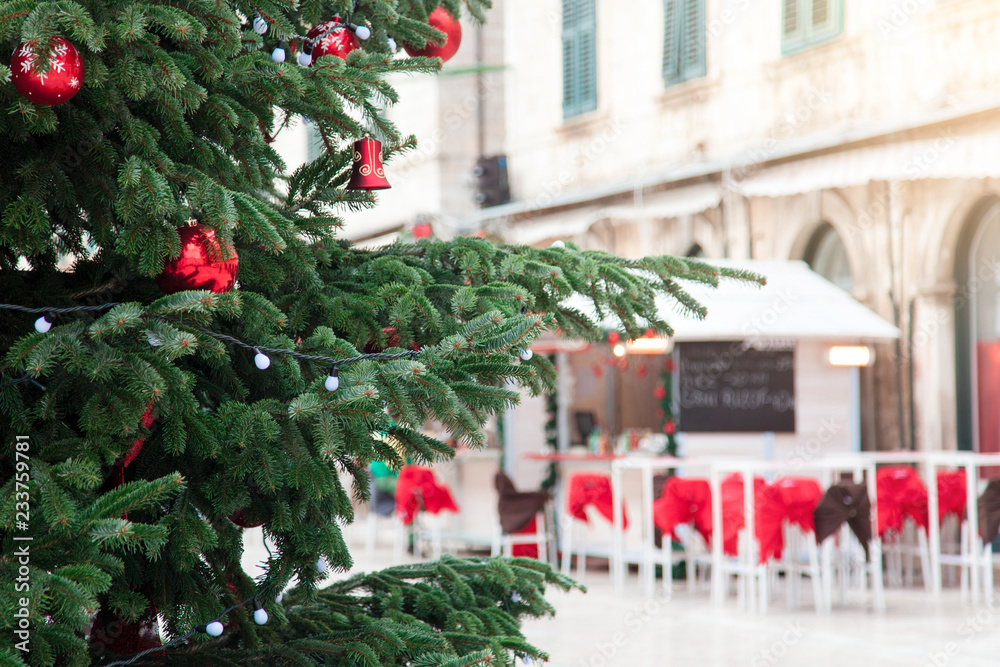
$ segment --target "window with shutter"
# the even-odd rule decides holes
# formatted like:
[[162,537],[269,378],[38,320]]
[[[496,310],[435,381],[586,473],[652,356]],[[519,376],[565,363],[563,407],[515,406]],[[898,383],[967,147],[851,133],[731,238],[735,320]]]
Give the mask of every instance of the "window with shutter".
[[664,27],[663,76],[666,85],[671,85],[706,75],[706,37],[705,0],[664,0]]
[[562,7],[563,108],[564,118],[570,118],[596,109],[597,103],[596,4],[596,0],[563,0]]
[[828,41],[840,35],[843,28],[843,0],[783,0],[782,33],[782,54],[794,53],[808,47]]

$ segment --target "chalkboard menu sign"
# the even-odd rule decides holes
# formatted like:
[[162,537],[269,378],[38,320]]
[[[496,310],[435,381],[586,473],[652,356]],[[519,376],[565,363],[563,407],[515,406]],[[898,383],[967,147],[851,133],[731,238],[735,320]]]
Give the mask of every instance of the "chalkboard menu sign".
[[679,414],[678,429],[687,432],[795,432],[794,347],[788,343],[752,343],[737,341],[733,342],[677,343],[678,365],[677,369]]

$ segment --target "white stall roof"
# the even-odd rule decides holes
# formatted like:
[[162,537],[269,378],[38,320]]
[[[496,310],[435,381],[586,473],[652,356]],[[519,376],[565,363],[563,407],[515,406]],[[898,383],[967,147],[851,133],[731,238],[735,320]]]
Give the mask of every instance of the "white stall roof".
[[[681,285],[709,311],[704,320],[683,314],[675,302],[664,296],[657,300],[660,316],[676,330],[674,340],[679,342],[752,339],[769,340],[811,339],[845,343],[894,339],[901,335],[898,329],[855,299],[848,293],[813,271],[804,262],[787,260],[728,260],[710,262],[718,266],[745,269],[767,277],[767,284],[764,288],[729,280],[722,280],[717,289],[681,281]],[[593,312],[593,303],[584,297],[575,297],[565,302],[585,312]],[[619,323],[613,318],[602,322],[607,328],[617,328]]]

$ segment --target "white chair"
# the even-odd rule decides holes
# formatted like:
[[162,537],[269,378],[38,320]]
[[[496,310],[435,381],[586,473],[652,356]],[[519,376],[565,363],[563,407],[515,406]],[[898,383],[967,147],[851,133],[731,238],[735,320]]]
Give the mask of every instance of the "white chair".
[[533,545],[537,547],[539,560],[545,563],[549,562],[548,553],[550,540],[549,523],[546,516],[546,512],[540,511],[535,514],[535,533],[504,533],[499,523],[496,527],[491,552],[492,556],[504,555],[509,557],[513,555],[514,545]]

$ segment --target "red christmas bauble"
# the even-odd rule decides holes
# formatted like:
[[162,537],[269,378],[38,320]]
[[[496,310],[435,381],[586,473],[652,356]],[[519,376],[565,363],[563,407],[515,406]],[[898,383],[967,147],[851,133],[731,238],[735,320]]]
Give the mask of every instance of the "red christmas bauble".
[[78,93],[82,86],[84,75],[84,64],[81,54],[72,43],[62,37],[54,36],[48,41],[51,50],[48,71],[42,72],[34,66],[42,50],[35,41],[21,43],[15,50],[10,63],[12,83],[25,98],[36,104],[47,106],[59,105],[68,101]]
[[454,56],[461,44],[462,32],[460,22],[454,18],[442,7],[438,7],[430,13],[428,21],[431,26],[446,34],[445,44],[439,46],[429,42],[424,46],[419,48],[404,44],[404,48],[410,56],[438,57],[446,62]]
[[654,397],[659,400],[663,400],[666,396],[666,391],[665,387],[661,386],[657,386],[654,390]]
[[664,371],[668,373],[673,373],[675,369],[674,361],[672,357],[667,357],[664,361]]
[[155,606],[151,603],[149,607],[138,620],[129,621],[110,610],[102,608],[97,614],[92,624],[89,639],[89,645],[99,653],[107,652],[119,655],[130,655],[161,646],[158,623]]
[[647,374],[647,368],[644,362],[637,367],[637,376],[640,378],[644,378]]
[[253,528],[261,526],[263,523],[263,519],[254,519],[249,516],[246,511],[239,509],[228,516],[229,520],[236,525],[245,528]]
[[[179,256],[166,260],[163,271],[155,278],[163,293],[170,294],[187,290],[208,290],[218,293],[228,292],[234,285],[238,271],[238,258],[234,249],[230,247],[223,249],[213,228],[200,224],[178,229],[181,242],[181,250]],[[228,255],[229,259],[222,259],[223,255]]]
[[[145,441],[145,436],[140,436],[135,439],[132,444],[122,463],[123,468],[129,466],[141,451]],[[154,417],[153,412],[154,402],[150,401],[145,410],[141,418],[141,423],[144,428],[149,429],[152,425],[154,421]]]
[[317,25],[306,34],[307,39],[315,39],[321,35],[326,34],[315,43],[311,54],[313,62],[324,55],[332,55],[346,60],[347,55],[352,51],[359,48],[360,44],[354,32],[341,23],[340,19],[336,17],[332,20],[324,22]]
[[676,431],[676,426],[674,421],[671,419],[664,422],[663,427],[663,432],[668,435],[674,435]]
[[612,331],[608,333],[607,339],[609,344],[614,345],[620,342],[621,336],[618,331]]

